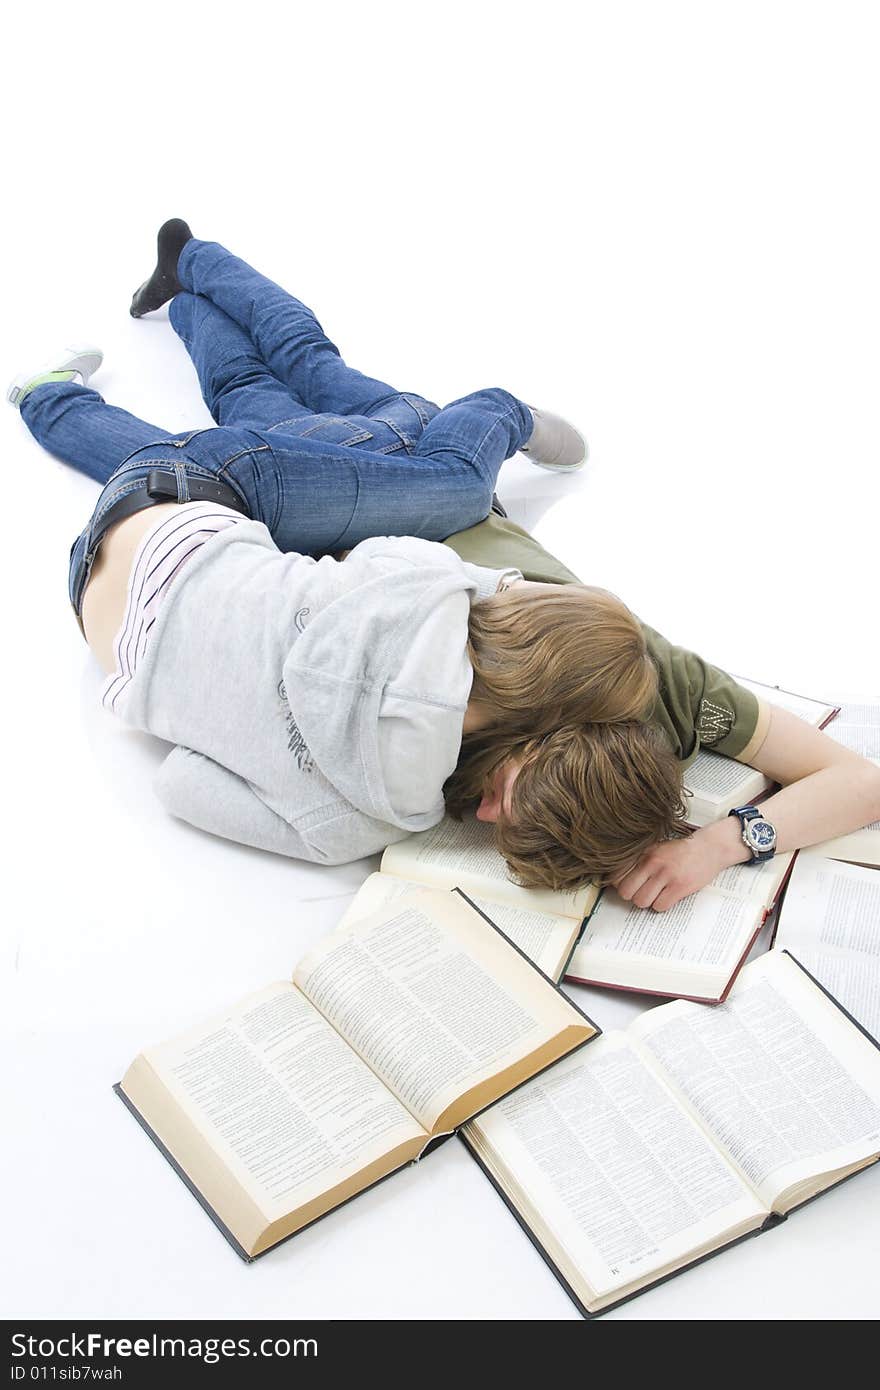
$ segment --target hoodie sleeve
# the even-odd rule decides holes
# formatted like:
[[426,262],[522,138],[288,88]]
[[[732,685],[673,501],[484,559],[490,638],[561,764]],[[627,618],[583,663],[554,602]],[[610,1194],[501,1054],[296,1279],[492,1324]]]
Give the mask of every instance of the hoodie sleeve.
[[214,835],[293,858],[327,864],[343,864],[384,850],[389,844],[404,838],[408,832],[350,808],[333,807],[326,817],[310,815],[308,834],[302,834],[264,803],[247,781],[211,759],[185,747],[177,747],[168,755],[160,769],[155,785],[159,799],[170,814]]
[[475,589],[471,602],[495,595],[502,581],[522,577],[521,572],[512,566],[501,569],[487,568],[464,561],[444,544],[413,537],[374,537],[362,542],[351,550],[343,563],[377,560],[382,560],[412,567],[430,566],[461,575]]
[[210,758],[184,747],[177,747],[167,757],[161,767],[155,785],[160,800],[169,812],[198,828],[228,839],[295,858],[314,861],[322,859],[295,829],[268,807],[255,793],[249,783]]

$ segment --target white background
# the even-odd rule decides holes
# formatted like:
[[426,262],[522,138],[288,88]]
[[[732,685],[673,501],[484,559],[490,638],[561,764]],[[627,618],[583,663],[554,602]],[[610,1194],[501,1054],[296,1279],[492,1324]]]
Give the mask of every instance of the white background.
[[[645,620],[729,669],[810,694],[877,693],[878,412],[880,290],[877,176],[880,59],[873,4],[825,3],[390,4],[119,7],[45,3],[20,10],[5,39],[4,371],[9,377],[67,342],[98,342],[107,358],[96,387],[168,432],[209,423],[190,364],[163,311],[140,323],[128,318],[129,295],[153,265],[155,228],[170,215],[186,216],[197,235],[222,241],[308,301],[353,365],[441,401],[495,383],[577,420],[591,439],[589,470],[561,482],[517,459],[506,466],[499,489],[514,514],[538,522],[539,537],[585,578],[618,591]],[[113,724],[97,705],[99,676],[66,606],[67,551],[98,489],[40,451],[11,408],[3,412],[4,847],[3,1066],[10,1087],[4,1110],[4,1312],[23,1317],[573,1318],[575,1310],[457,1141],[248,1268],[239,1262],[109,1089],[138,1051],[289,970],[308,944],[332,927],[372,863],[323,870],[215,841],[165,817],[149,788],[162,748]],[[753,1241],[611,1314],[618,1319],[868,1318],[877,1314],[878,1168]],[[648,1003],[583,989],[576,997],[606,1029]]]

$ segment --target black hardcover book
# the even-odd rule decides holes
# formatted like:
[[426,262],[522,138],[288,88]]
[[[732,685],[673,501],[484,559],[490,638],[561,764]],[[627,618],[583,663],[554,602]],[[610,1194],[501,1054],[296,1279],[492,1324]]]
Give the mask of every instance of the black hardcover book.
[[[601,1044],[577,1061],[563,1060],[541,1078],[461,1130],[460,1138],[584,1317],[599,1316],[754,1235],[782,1225],[789,1215],[880,1159],[880,1046],[788,952],[773,952],[746,966],[725,1006],[673,1003],[648,1011],[624,1035],[606,1034]],[[715,1230],[690,1241],[687,1225],[663,1239],[657,1231],[688,1194],[687,1164],[696,1175],[693,1188]],[[802,1149],[785,1157],[785,1125],[797,1111],[816,1115],[814,1130],[825,1139],[809,1154],[809,1122],[803,1119],[796,1138]],[[624,1237],[611,1180],[605,1199],[600,1189],[613,1168],[616,1182],[629,1184],[626,1217],[633,1229]],[[691,1106],[705,1129],[726,1125],[732,1148],[701,1134],[687,1110]],[[717,1170],[718,1209],[710,1214],[705,1192],[712,1162]],[[785,1169],[802,1160],[813,1168],[809,1177],[786,1182]],[[759,1168],[776,1142],[778,1163],[762,1174]],[[838,1124],[840,1142],[829,1149],[825,1127]],[[594,1289],[586,1266],[605,1277],[605,1288]],[[733,1181],[742,1192],[725,1205],[723,1191]],[[669,1183],[669,1201],[656,1202],[665,1182]],[[558,1215],[567,1201],[572,1216]]]
[[[406,897],[331,936],[308,953],[291,979],[252,995],[192,1032],[140,1054],[114,1089],[241,1258],[251,1261],[412,1163],[419,1162],[477,1114],[600,1034],[598,1027],[464,894],[457,890]],[[493,1072],[492,1043],[500,1060]]]

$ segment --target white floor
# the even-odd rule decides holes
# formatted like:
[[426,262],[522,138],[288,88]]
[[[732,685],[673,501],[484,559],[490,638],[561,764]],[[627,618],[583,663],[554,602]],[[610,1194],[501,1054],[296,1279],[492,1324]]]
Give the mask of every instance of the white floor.
[[[569,414],[588,431],[593,455],[586,473],[560,483],[518,459],[505,466],[499,492],[583,577],[618,591],[647,622],[732,670],[815,695],[880,694],[878,651],[880,213],[875,186],[880,100],[872,7],[781,4],[447,5],[435,13],[381,2],[316,17],[259,5],[241,18],[143,21],[124,31],[118,6],[43,8],[18,21],[4,95],[8,166],[2,362],[8,376],[65,341],[98,341],[107,353],[98,388],[169,432],[209,422],[187,359],[163,313],[137,324],[126,314],[130,293],[151,267],[154,229],[169,215],[186,215],[199,235],[222,240],[309,301],[353,364],[441,401],[490,383]],[[6,527],[2,552],[6,889],[1,1021],[7,1073],[3,1311],[17,1317],[572,1318],[574,1309],[457,1141],[248,1268],[239,1262],[109,1089],[139,1049],[289,970],[308,944],[333,926],[371,863],[326,871],[217,842],[165,817],[149,788],[162,748],[115,726],[97,706],[98,674],[66,606],[67,551],[98,490],[41,452],[9,409],[2,414]],[[872,1170],[755,1240],[611,1314],[622,1319],[831,1319],[876,1317],[880,1169]],[[607,1030],[649,1003],[582,989],[577,999]]]

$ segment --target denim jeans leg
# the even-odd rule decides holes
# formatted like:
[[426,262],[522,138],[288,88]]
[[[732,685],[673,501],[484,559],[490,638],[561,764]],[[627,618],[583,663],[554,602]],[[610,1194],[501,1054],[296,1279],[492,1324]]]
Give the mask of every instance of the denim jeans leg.
[[251,339],[261,360],[313,413],[369,413],[369,406],[397,392],[389,383],[369,377],[347,366],[333,343],[327,337],[313,312],[304,304],[217,244],[192,239],[185,244],[178,261],[178,276],[185,289],[209,299],[244,329]]
[[[447,405],[428,421],[408,459],[414,471],[410,485],[412,493],[407,502],[410,529],[399,532],[441,539],[483,521],[493,506],[495,485],[502,463],[514,454],[528,441],[534,426],[530,408],[503,388],[488,388],[467,395]],[[370,515],[371,495],[365,490],[355,519],[361,527],[370,527],[381,533],[381,516]],[[386,514],[385,521],[396,528],[399,516]]]
[[[495,482],[501,463],[525,443],[533,427],[529,409],[506,391],[495,388],[468,396],[439,412],[424,430],[413,452],[376,453],[365,447],[347,447],[318,440],[285,437],[282,431],[272,432],[271,459],[258,453],[240,463],[246,470],[275,468],[278,485],[278,512],[267,524],[279,549],[312,552],[348,548],[373,535],[412,535],[439,541],[484,519],[490,510]],[[247,497],[252,487],[238,463],[228,473]]]
[[234,320],[205,297],[182,292],[173,299],[169,312],[170,322],[186,347],[196,369],[205,403],[218,425],[248,424],[254,427],[270,428],[281,422],[312,415],[306,406],[272,373],[259,356],[251,338]]
[[73,382],[54,382],[35,387],[23,400],[20,413],[30,432],[46,450],[103,485],[129,455],[149,442],[164,436],[165,431],[105,402],[96,391]]

